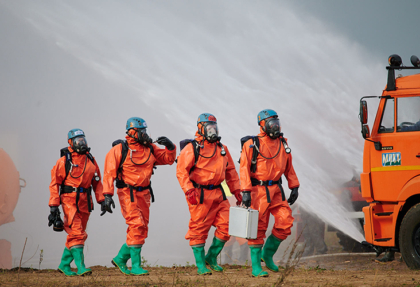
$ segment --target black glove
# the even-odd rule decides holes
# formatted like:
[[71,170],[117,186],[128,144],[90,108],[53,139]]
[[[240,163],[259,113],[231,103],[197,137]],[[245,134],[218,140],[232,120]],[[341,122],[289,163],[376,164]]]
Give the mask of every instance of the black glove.
[[250,191],[243,191],[242,194],[242,202],[245,207],[249,208],[251,204],[251,195]]
[[50,209],[50,215],[48,216],[48,220],[49,220],[48,224],[49,228],[52,224],[53,226],[53,230],[58,232],[63,231],[64,227],[64,225],[60,217],[60,212],[58,206],[51,206]]
[[103,216],[106,212],[113,213],[111,208],[111,204],[114,209],[115,209],[115,205],[111,195],[107,194],[104,195],[105,199],[105,200],[101,202],[101,209],[102,213],[99,215]]
[[289,205],[291,205],[297,200],[298,196],[298,187],[292,189],[289,197],[287,201],[288,201]]
[[164,145],[167,149],[171,151],[172,150],[175,148],[174,144],[166,137],[164,136],[160,136],[162,137],[158,137],[156,141],[159,144]]

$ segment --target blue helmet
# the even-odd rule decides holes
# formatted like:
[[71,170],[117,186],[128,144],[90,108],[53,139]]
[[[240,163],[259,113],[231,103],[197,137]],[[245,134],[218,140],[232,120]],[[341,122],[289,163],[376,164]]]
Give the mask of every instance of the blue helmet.
[[258,125],[259,125],[261,121],[271,117],[278,117],[278,115],[274,110],[268,109],[267,109],[260,111],[258,114]]
[[82,131],[84,130],[78,129],[73,129],[68,132],[68,139],[72,139],[76,137],[83,136],[85,136],[84,132]]
[[147,128],[147,124],[146,123],[142,118],[136,117],[132,117],[128,119],[126,125],[126,131],[127,131],[133,128],[138,128],[140,129]]
[[199,123],[209,122],[213,122],[217,123],[217,120],[215,116],[209,113],[201,113],[203,114],[199,115],[197,122],[197,127]]
[[71,140],[70,145],[73,149],[75,151],[80,154],[87,154],[85,153],[91,150],[88,146],[83,130],[79,129],[73,129],[68,132],[68,140]]

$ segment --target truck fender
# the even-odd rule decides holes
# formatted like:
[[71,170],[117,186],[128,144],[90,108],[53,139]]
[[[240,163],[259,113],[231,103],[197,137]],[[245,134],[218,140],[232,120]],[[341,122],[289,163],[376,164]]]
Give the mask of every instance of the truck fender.
[[398,196],[397,201],[402,202],[404,202],[409,198],[414,195],[418,194],[420,189],[420,175],[417,175],[408,181],[404,186]]

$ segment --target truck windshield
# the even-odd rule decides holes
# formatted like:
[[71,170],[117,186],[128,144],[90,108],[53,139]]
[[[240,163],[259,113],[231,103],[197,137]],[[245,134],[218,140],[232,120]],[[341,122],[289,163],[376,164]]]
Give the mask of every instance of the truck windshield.
[[415,96],[417,97],[399,98],[397,100],[397,132],[420,131],[420,96]]
[[382,116],[381,123],[379,128],[378,133],[390,133],[394,132],[394,98],[391,98],[386,100],[383,114]]

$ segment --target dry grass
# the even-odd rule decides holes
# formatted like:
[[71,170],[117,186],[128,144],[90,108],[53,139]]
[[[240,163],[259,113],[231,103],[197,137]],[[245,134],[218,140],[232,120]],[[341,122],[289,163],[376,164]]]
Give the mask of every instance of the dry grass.
[[415,271],[408,269],[405,263],[397,261],[379,264],[374,262],[375,255],[324,256],[310,259],[301,258],[300,252],[295,252],[297,244],[291,244],[284,266],[279,273],[269,272],[269,278],[252,278],[251,273],[251,267],[243,265],[222,265],[226,270],[221,273],[215,272],[210,276],[196,276],[197,268],[192,266],[184,267],[179,266],[169,267],[149,267],[150,276],[139,277],[122,275],[118,269],[99,266],[90,267],[93,271],[92,276],[82,277],[67,277],[55,270],[45,269],[41,270],[28,268],[15,268],[11,270],[0,270],[0,287],[9,286],[268,286],[410,286],[420,286],[420,271]]

